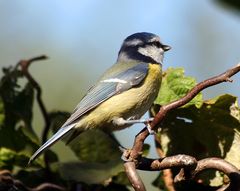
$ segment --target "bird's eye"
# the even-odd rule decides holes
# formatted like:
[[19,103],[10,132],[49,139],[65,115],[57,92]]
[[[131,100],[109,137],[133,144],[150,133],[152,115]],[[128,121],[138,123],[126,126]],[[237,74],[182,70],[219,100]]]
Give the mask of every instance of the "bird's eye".
[[158,41],[154,41],[152,44],[157,47],[160,48],[161,46],[160,42]]

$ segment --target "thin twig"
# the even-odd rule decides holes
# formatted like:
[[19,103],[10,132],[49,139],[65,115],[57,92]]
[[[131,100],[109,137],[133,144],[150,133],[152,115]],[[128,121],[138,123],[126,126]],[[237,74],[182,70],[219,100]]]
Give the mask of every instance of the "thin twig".
[[[36,91],[36,96],[37,102],[40,108],[41,113],[42,113],[45,125],[43,129],[42,136],[42,143],[46,142],[47,140],[47,136],[50,129],[50,120],[48,114],[48,113],[42,99],[42,90],[39,84],[38,83],[29,72],[28,67],[35,61],[39,61],[47,59],[47,56],[43,55],[41,56],[35,57],[28,60],[22,60],[17,64],[21,66],[22,72],[24,75],[32,85]],[[48,176],[49,174],[50,176],[50,170],[48,161],[46,153],[44,155],[44,160]]]
[[41,56],[35,57],[28,60],[21,60],[19,63],[20,67],[21,65],[22,71],[23,73],[36,90],[37,95],[37,101],[39,105],[40,109],[44,119],[45,125],[45,127],[42,134],[42,143],[46,142],[47,138],[47,136],[50,126],[50,121],[46,108],[44,104],[41,95],[42,97],[42,90],[39,84],[38,83],[29,72],[28,69],[32,62],[37,61],[44,60],[48,58],[44,55]]
[[49,183],[44,183],[42,184],[41,184],[34,188],[31,188],[30,191],[44,191],[49,190],[62,191],[66,191],[67,189],[61,186],[55,184]]
[[62,191],[66,191],[66,188],[55,184],[46,182],[47,183],[43,183],[33,188],[30,188],[23,183],[23,182],[19,180],[14,178],[9,170],[1,170],[0,173],[0,182],[1,186],[0,190],[18,190],[35,191],[42,191],[49,190]]
[[24,183],[19,180],[14,180],[14,184],[8,189],[11,190],[18,190],[35,191],[45,191],[49,190],[60,191],[65,191],[68,190],[64,187],[51,183],[45,182],[47,183],[43,183],[33,188],[27,187]]

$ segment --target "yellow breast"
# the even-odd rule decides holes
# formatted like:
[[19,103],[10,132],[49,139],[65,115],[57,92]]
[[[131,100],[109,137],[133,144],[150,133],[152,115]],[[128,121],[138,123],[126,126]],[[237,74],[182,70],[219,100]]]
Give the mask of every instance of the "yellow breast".
[[[158,93],[160,87],[162,75],[162,71],[160,66],[156,64],[149,64],[149,68],[148,73],[143,82],[137,86],[126,91],[120,94],[114,96],[102,103],[97,107],[82,118],[77,126],[83,128],[98,128],[117,129],[117,127],[114,127],[111,120],[115,117],[121,117],[125,119],[132,117],[138,119],[150,108]],[[121,129],[127,127],[127,126],[119,128]]]

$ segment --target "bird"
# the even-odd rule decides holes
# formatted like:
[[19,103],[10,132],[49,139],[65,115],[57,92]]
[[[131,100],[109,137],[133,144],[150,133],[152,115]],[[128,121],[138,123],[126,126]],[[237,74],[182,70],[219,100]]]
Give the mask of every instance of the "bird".
[[157,96],[161,85],[162,77],[162,65],[164,54],[167,51],[171,49],[171,47],[162,43],[158,35],[148,32],[137,32],[127,37],[123,42],[118,54],[117,60],[100,78],[97,83],[90,88],[66,121],[52,137],[48,140],[33,154],[29,160],[30,163],[37,158],[40,154],[62,138],[68,135],[69,139],[68,142],[70,142],[82,132],[88,129],[102,129],[107,131],[111,131],[123,129],[137,123],[145,123],[149,121],[141,118],[149,109]]

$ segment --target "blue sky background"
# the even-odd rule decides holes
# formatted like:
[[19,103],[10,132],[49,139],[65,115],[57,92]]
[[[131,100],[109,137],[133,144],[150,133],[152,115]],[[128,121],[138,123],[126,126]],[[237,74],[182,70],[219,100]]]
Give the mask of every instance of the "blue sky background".
[[[0,67],[13,65],[21,59],[44,54],[50,56],[49,60],[37,63],[31,66],[31,71],[33,75],[40,83],[43,89],[43,97],[49,111],[58,109],[72,111],[75,106],[89,87],[96,81],[103,71],[114,63],[119,49],[124,38],[133,33],[141,31],[153,32],[161,36],[163,42],[172,46],[172,50],[165,54],[164,69],[168,67],[184,67],[187,75],[193,76],[199,81],[220,73],[240,62],[240,15],[210,0],[195,1],[189,0],[178,0],[174,1],[152,0],[147,1],[139,0],[124,0],[120,1],[100,0],[50,0],[20,1],[16,0],[0,1],[0,22],[1,26],[0,35]],[[234,78],[234,83],[226,83],[210,88],[204,92],[205,98],[210,98],[226,92],[240,97],[240,74]],[[126,148],[131,146],[135,135],[141,128],[136,127],[115,133]],[[33,124],[40,130],[42,126],[41,116],[37,107],[35,108],[36,115]],[[145,173],[147,178],[157,173]],[[156,156],[153,149],[150,156]],[[152,138],[148,138],[148,142],[152,143]],[[60,144],[55,148],[61,148]]]

